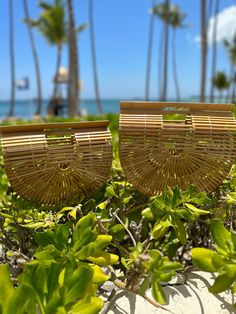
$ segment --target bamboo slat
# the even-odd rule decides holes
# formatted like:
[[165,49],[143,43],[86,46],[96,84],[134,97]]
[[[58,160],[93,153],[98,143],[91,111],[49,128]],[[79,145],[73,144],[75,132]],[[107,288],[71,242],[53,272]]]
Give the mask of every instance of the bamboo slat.
[[[232,113],[233,105],[211,104],[177,103],[143,102],[121,102],[120,117],[120,140],[119,145],[121,165],[129,181],[138,189],[143,193],[147,195],[155,195],[159,193],[167,186],[171,187],[178,186],[185,191],[190,184],[195,184],[198,190],[209,192],[215,190],[222,182],[229,172],[233,164],[236,157],[236,122]],[[165,119],[166,114],[181,114],[181,120],[177,121]]]
[[112,159],[112,144],[111,135],[108,129],[108,121],[94,121],[92,122],[64,123],[16,126],[4,126],[0,127],[0,135],[3,152],[5,169],[9,180],[14,190],[21,196],[26,199],[36,201],[44,205],[57,205],[65,202],[72,198],[86,196],[97,190],[109,177]]

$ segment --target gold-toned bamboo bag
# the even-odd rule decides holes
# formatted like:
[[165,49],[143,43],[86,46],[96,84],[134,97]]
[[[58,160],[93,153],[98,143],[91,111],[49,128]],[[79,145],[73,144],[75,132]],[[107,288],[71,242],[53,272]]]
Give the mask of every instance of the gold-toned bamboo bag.
[[106,181],[109,176],[112,160],[112,144],[111,135],[108,129],[108,121],[98,121],[94,122],[62,123],[18,126],[4,126],[0,127],[1,141],[3,152],[5,168],[8,178],[14,190],[22,197],[29,200],[33,200],[45,205],[54,205],[62,203],[75,196],[79,195],[83,195],[87,196],[96,190]]
[[[236,123],[232,111],[234,105],[216,104],[175,103],[141,102],[121,102],[120,117],[120,156],[121,164],[128,180],[138,189],[143,193],[149,195],[154,195],[160,193],[166,186],[173,187],[177,185],[184,190],[191,184],[194,184],[200,190],[208,192],[215,190],[222,182],[229,172],[234,162],[236,155]],[[166,118],[171,114],[180,115],[183,120],[170,120]]]

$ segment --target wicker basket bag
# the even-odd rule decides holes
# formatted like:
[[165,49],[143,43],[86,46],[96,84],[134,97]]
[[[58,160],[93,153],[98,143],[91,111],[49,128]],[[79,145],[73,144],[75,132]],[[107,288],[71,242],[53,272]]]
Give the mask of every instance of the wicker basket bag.
[[56,205],[76,196],[86,196],[98,189],[106,181],[109,176],[112,159],[112,146],[111,135],[108,129],[108,121],[98,121],[94,122],[62,123],[18,126],[0,126],[1,142],[3,153],[6,173],[13,188],[19,195],[26,199],[36,201],[45,205]]
[[[200,190],[208,192],[215,190],[222,182],[229,172],[234,162],[236,155],[236,123],[232,111],[234,105],[183,103],[133,102],[121,102],[120,127],[120,156],[121,164],[128,180],[138,189],[143,193],[147,195],[154,195],[159,193],[167,186],[171,187],[178,186],[184,190],[192,183]],[[180,120],[169,120],[172,115],[180,118]]]

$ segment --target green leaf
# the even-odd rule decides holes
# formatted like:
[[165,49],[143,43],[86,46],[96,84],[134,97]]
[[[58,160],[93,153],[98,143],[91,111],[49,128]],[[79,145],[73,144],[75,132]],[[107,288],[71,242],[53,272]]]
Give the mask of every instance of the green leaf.
[[25,270],[22,274],[21,281],[22,283],[26,282],[33,286],[34,290],[36,291],[42,301],[44,297],[44,294],[48,292],[47,285],[46,269],[45,268],[42,264],[36,261],[30,262],[32,263],[27,264],[27,268]]
[[186,232],[185,227],[181,220],[177,217],[177,215],[173,213],[171,216],[172,220],[172,225],[175,231],[176,235],[181,243],[181,244],[185,245],[186,243]]
[[27,283],[23,283],[16,289],[14,294],[12,296],[8,306],[8,313],[27,314],[25,313],[32,314],[30,313],[35,314],[36,312],[36,306],[38,299],[37,293],[36,293],[34,289],[31,285]]
[[61,269],[61,263],[58,263],[52,262],[49,269],[47,271],[47,275],[48,289],[47,298],[50,300],[51,297],[56,290],[58,286],[59,280],[59,276]]
[[221,257],[223,256],[219,254],[215,254],[212,258],[212,262],[214,266],[217,270],[218,271],[225,265],[225,261],[223,257]]
[[107,275],[102,271],[102,270],[100,266],[96,265],[90,265],[91,269],[93,270],[93,274],[92,281],[94,284],[101,284],[108,280],[111,277]]
[[164,210],[165,208],[165,203],[162,198],[161,196],[156,198],[155,198],[153,202],[151,203],[149,207],[150,207],[152,214],[153,215],[155,219],[157,219],[161,217],[165,214],[166,211]]
[[90,213],[80,219],[76,225],[76,228],[79,232],[79,238],[81,235],[82,237],[83,231],[84,233],[87,228],[91,228],[91,227],[93,224],[95,220],[95,216],[94,213],[90,212]]
[[34,234],[34,238],[37,244],[42,246],[45,247],[50,244],[56,245],[54,244],[56,244],[53,238],[54,233],[52,232],[54,231],[48,230],[44,232],[35,232]]
[[53,237],[56,244],[57,249],[61,250],[67,248],[68,243],[69,231],[69,223],[67,223],[63,225],[57,225],[54,232],[54,236]]
[[209,288],[209,292],[216,294],[220,293],[229,289],[231,289],[230,288],[234,281],[234,278],[230,277],[225,273],[221,274],[220,274],[215,280],[214,284]]
[[150,208],[148,207],[146,208],[142,211],[142,216],[148,220],[149,221],[154,221],[155,219],[155,218]]
[[75,208],[69,212],[68,215],[69,216],[73,218],[75,220],[76,220],[77,214],[77,208]]
[[36,229],[44,226],[45,224],[45,222],[34,222],[36,223],[21,224],[19,225],[22,227],[30,229]]
[[102,210],[105,210],[107,206],[108,202],[107,200],[103,202],[98,205],[97,207]]
[[145,278],[140,286],[139,291],[140,295],[145,296],[145,294],[150,285],[150,278],[149,276]]
[[10,276],[9,270],[9,266],[5,264],[1,264],[3,265],[0,265],[0,304],[2,309],[2,313],[5,314],[9,303],[11,298],[14,293],[14,288],[11,281]]
[[206,215],[210,213],[209,211],[203,210],[198,208],[191,204],[187,203],[185,203],[186,207],[188,208],[194,213],[198,215]]
[[235,252],[236,250],[236,234],[232,232],[231,233],[231,237],[234,249]]
[[56,313],[57,314],[65,314],[67,313],[64,307],[64,297],[67,290],[65,286],[64,287],[60,287],[54,291],[54,292],[51,298],[48,298],[48,302],[46,305],[45,310],[46,314]]
[[163,265],[159,268],[161,271],[165,271],[180,270],[184,267],[181,266],[183,265],[178,262],[164,261]]
[[73,273],[73,277],[72,277],[69,282],[71,286],[66,294],[65,299],[65,304],[68,304],[74,301],[78,298],[80,298],[85,294],[88,287],[92,279],[93,273],[88,267],[81,266]]
[[159,281],[157,280],[159,279],[154,279],[152,285],[152,294],[155,300],[161,304],[166,304],[166,297]]
[[197,193],[192,199],[191,197],[191,202],[192,202],[198,205],[203,205],[208,203],[209,204],[211,200],[208,198],[205,192],[201,192]]
[[64,213],[64,212],[73,210],[73,207],[65,207],[61,209],[57,214],[59,214]]
[[[229,243],[232,242],[231,235],[229,231],[225,228],[221,220],[219,219],[213,219],[211,222],[211,231],[212,237],[218,248],[222,249],[224,251],[229,251]],[[232,244],[233,246],[233,243]]]
[[84,212],[85,211],[88,212],[88,211],[92,211],[96,206],[96,203],[94,199],[89,199],[88,201],[84,203],[82,208]]
[[85,246],[89,244],[89,243],[94,241],[95,240],[97,236],[96,235],[91,229],[91,227],[89,227],[82,233],[82,235],[80,230],[74,230],[73,235],[73,249],[72,247],[73,252],[75,252],[83,246]]
[[108,253],[106,252],[100,251],[102,252],[98,252],[92,256],[89,256],[87,259],[92,262],[99,265],[103,266],[107,266],[115,264],[119,259],[119,257],[117,255]]
[[236,280],[236,265],[234,264],[226,264],[224,267],[225,270],[228,276],[228,277],[233,278],[235,278]]
[[105,197],[109,197],[113,196],[118,197],[118,196],[115,192],[113,187],[110,185],[108,186],[107,186],[105,194]]
[[96,297],[87,297],[85,298],[84,298],[75,305],[70,313],[72,314],[76,313],[83,314],[98,314],[102,308],[103,304],[103,302],[100,298]]
[[217,270],[213,263],[213,257],[217,256],[217,253],[212,251],[208,249],[202,248],[193,248],[191,252],[192,254],[193,263],[201,270],[208,272],[216,272]]
[[173,224],[168,220],[164,221],[162,221],[155,224],[152,231],[152,236],[156,239],[158,239],[166,233],[166,230]]
[[97,251],[99,251],[101,250],[111,243],[112,237],[111,235],[98,235],[94,242],[95,253]]
[[114,225],[114,226],[109,229],[111,230],[109,230],[113,237],[114,237],[120,241],[122,241],[126,233],[124,228],[122,224],[118,224]]
[[236,293],[236,282],[232,285],[231,289],[231,293],[234,294]]
[[166,273],[161,273],[159,276],[159,278],[160,280],[165,282],[169,282],[176,273],[173,271],[172,272]]
[[172,208],[176,207],[176,206],[179,202],[181,200],[181,196],[180,191],[178,187],[175,187],[173,190],[173,195],[171,205]]

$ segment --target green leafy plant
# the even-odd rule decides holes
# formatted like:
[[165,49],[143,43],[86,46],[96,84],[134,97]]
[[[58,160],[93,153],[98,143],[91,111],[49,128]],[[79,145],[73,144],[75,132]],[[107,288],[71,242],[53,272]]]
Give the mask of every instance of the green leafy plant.
[[138,243],[136,247],[132,249],[127,259],[122,258],[122,263],[128,271],[127,274],[127,285],[126,283],[127,290],[135,291],[140,295],[145,297],[146,291],[150,285],[152,289],[152,294],[155,300],[161,304],[166,304],[166,298],[164,293],[162,287],[161,283],[171,281],[172,277],[176,275],[176,271],[182,269],[182,265],[177,262],[173,262],[169,261],[167,257],[163,257],[159,251],[154,249],[150,250],[145,250],[142,244]]
[[[110,278],[102,270],[100,266],[108,266],[118,262],[118,256],[104,251],[105,247],[110,244],[112,237],[109,235],[99,235],[93,230],[95,219],[95,215],[91,213],[79,220],[72,230],[69,223],[57,225],[54,230],[49,230],[34,233],[35,239],[39,246],[35,254],[35,259],[26,264],[22,273],[18,276],[19,286],[15,290],[11,282],[7,268],[4,264],[0,269],[4,280],[0,286],[0,302],[3,314],[12,313],[17,309],[18,313],[36,313],[37,308],[43,313],[97,313],[101,308],[103,303],[101,299],[96,296],[97,286]],[[4,298],[5,292],[5,286],[7,286],[9,291],[7,299]]]
[[200,269],[207,272],[217,272],[218,274],[213,285],[209,289],[209,291],[215,294],[220,293],[226,290],[230,289],[232,293],[236,293],[236,235],[232,230],[231,232],[224,227],[224,225],[220,219],[213,219],[211,222],[211,234],[216,246],[216,252],[205,248],[193,248],[192,253],[193,263]]
[[196,219],[201,215],[208,215],[210,211],[203,209],[199,208],[199,205],[205,205],[209,200],[204,192],[197,193],[196,188],[192,186],[185,192],[181,193],[180,188],[176,187],[172,190],[170,189],[165,189],[161,195],[153,198],[149,206],[142,211],[142,215],[150,221],[156,222],[152,230],[152,236],[157,239],[166,234],[168,229],[173,228],[175,233],[181,244],[186,244],[187,236],[186,228],[184,224],[183,220],[188,221],[192,221]]
[[[120,290],[141,296],[156,307],[166,302],[163,286],[167,285],[170,280],[180,272],[188,271],[192,268],[191,249],[193,253],[193,260],[199,268],[219,273],[212,292],[222,291],[227,288],[235,292],[235,236],[232,230],[236,228],[235,221],[236,189],[235,170],[227,177],[220,188],[211,194],[200,193],[192,186],[186,191],[182,191],[178,188],[164,190],[162,194],[150,198],[139,193],[125,178],[120,166],[118,155],[118,115],[110,115],[103,116],[110,121],[110,125],[113,136],[114,156],[111,179],[96,193],[88,199],[70,200],[70,206],[41,207],[34,203],[25,201],[15,194],[9,184],[5,173],[1,152],[0,153],[0,260],[1,264],[0,269],[0,313],[74,313],[91,314],[99,313],[103,303],[100,297],[103,283],[108,280],[113,283],[114,289],[105,305],[105,309],[115,292]],[[220,218],[225,225],[230,225],[231,231],[223,227],[215,217]],[[211,234],[216,246],[216,251],[212,250]],[[153,298],[148,297],[147,289],[152,291]],[[90,116],[85,119],[94,120],[96,116]],[[61,122],[67,120],[60,118],[56,119]],[[54,122],[51,118],[45,122]]]

